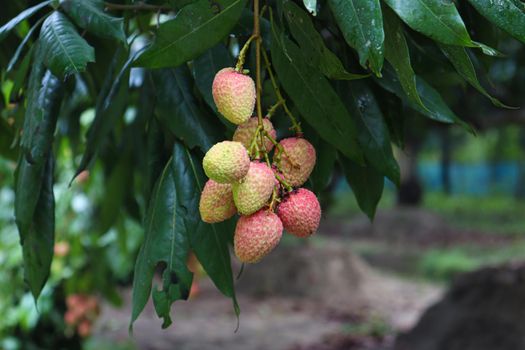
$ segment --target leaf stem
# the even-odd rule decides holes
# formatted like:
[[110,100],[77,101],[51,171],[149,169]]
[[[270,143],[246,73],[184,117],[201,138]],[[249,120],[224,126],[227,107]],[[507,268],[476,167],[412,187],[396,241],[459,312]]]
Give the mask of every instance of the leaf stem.
[[263,49],[262,54],[265,62],[266,68],[270,78],[273,87],[278,101],[278,104],[282,104],[284,110],[290,119],[292,123],[292,127],[299,136],[303,134],[300,124],[290,111],[287,105],[285,100],[282,95],[279,87],[275,78],[275,76],[271,68],[271,64],[268,57],[267,53]]

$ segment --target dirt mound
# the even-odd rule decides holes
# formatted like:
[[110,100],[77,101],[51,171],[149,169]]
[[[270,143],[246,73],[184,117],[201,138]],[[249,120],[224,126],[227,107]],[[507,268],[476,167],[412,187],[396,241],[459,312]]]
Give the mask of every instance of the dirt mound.
[[248,265],[237,283],[236,288],[239,293],[255,297],[265,297],[277,295],[281,297],[298,297],[313,300],[322,303],[327,307],[343,312],[355,312],[362,308],[365,302],[360,289],[366,268],[361,260],[351,252],[348,246],[334,242],[330,242],[321,246],[305,245],[298,246],[280,245],[269,257],[254,265]]
[[459,276],[453,284],[451,288],[442,301],[427,310],[415,328],[408,333],[399,336],[394,350],[525,350],[525,282],[525,263],[517,264],[486,268],[470,273]]

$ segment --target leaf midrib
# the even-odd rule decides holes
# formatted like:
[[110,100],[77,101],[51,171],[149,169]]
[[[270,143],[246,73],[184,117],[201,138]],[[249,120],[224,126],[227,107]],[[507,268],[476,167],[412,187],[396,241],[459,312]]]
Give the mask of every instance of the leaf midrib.
[[67,57],[67,58],[73,66],[73,67],[76,72],[80,72],[79,71],[76,65],[72,59],[70,55],[62,43],[60,39],[60,37],[55,30],[54,26],[56,21],[61,21],[63,20],[59,17],[55,18],[57,19],[53,19],[52,23],[50,23],[50,28],[52,32],[52,34],[56,37],[57,41]]

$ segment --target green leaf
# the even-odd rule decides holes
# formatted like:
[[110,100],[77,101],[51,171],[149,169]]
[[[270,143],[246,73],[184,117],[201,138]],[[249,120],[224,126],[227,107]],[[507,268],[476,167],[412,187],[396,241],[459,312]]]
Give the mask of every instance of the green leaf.
[[322,74],[308,65],[304,56],[297,46],[287,38],[283,37],[281,42],[274,25],[271,53],[276,72],[280,82],[304,118],[319,134],[324,140],[331,144],[347,156],[358,162],[362,161],[363,157],[357,141],[356,127],[340,98],[326,79]]
[[[240,312],[235,293],[231,265],[229,248],[228,244],[232,241],[232,234],[234,230],[235,219],[233,219],[217,224],[209,224],[198,219],[198,227],[190,236],[190,244],[192,250],[208,275],[219,290],[226,296],[232,299],[234,310],[237,316]],[[206,179],[200,162],[190,156],[191,163],[188,168],[198,185],[195,190],[200,193],[204,187]]]
[[202,55],[195,59],[192,66],[196,85],[200,93],[201,93],[209,107],[218,115],[220,115],[217,110],[212,94],[212,83],[217,72],[223,68],[228,67],[232,67],[234,64],[233,60],[225,45],[221,43],[208,50]]
[[481,14],[497,26],[510,34],[525,44],[525,9],[522,2],[510,0],[500,0],[496,1],[492,0],[468,0],[476,9]]
[[[23,11],[15,17],[13,18],[7,23],[0,27],[0,43],[5,39],[12,29],[13,29],[19,24],[36,13],[37,12],[44,7],[49,5],[53,0],[49,0],[40,3]],[[8,5],[3,5],[6,6]]]
[[133,184],[133,168],[131,167],[130,160],[131,157],[127,154],[121,154],[116,161],[117,163],[113,168],[105,183],[104,196],[101,200],[101,203],[97,223],[101,233],[105,233],[111,228],[118,218],[120,213],[128,191]]
[[464,47],[440,44],[439,46],[444,54],[449,60],[452,64],[458,73],[470,84],[481,93],[485,96],[490,99],[492,103],[496,106],[506,108],[510,108],[502,103],[497,99],[491,96],[481,85],[477,77],[476,71],[468,54]]
[[380,109],[378,102],[366,84],[355,82],[349,88],[345,88],[348,96],[346,100],[349,107],[349,111],[356,121],[358,129],[358,139],[362,149],[369,164],[376,168],[382,174],[386,176],[399,186],[400,179],[400,170],[393,154],[389,132]]
[[311,65],[319,68],[324,75],[331,79],[350,80],[361,79],[369,76],[368,75],[356,74],[350,73],[346,71],[342,63],[336,55],[326,47],[322,38],[315,28],[308,14],[293,2],[287,1],[283,7],[285,15],[290,27],[291,32],[301,48],[301,50],[306,56],[306,60]]
[[77,25],[98,36],[117,39],[126,44],[126,37],[123,24],[123,19],[111,16],[106,13],[104,7],[105,5],[103,0],[62,0],[60,4],[65,11],[73,20]]
[[[88,132],[85,150],[79,166],[74,177],[87,168],[87,167],[98,151],[105,139],[112,131],[116,122],[123,114],[127,105],[129,73],[134,56],[130,57],[127,61],[123,63],[126,58],[127,52],[121,47],[119,47],[109,65],[105,80],[97,100],[95,114],[95,118]],[[123,65],[118,74],[116,72],[120,65]]]
[[176,142],[174,147],[173,155],[158,180],[149,203],[144,223],[145,229],[145,239],[141,247],[136,263],[133,287],[133,302],[131,324],[135,321],[143,309],[149,298],[156,266],[160,263],[166,264],[162,277],[162,289],[154,288],[153,293],[153,300],[157,314],[164,319],[163,329],[170,325],[171,321],[169,313],[171,305],[175,300],[188,298],[193,276],[186,266],[190,247],[189,239],[198,229],[200,222],[198,206],[200,193],[196,177],[192,171],[192,165],[196,160],[181,143]]
[[312,190],[318,195],[329,185],[332,175],[336,159],[337,159],[337,150],[331,145],[319,137],[319,135],[310,127],[307,124],[302,126],[305,136],[312,144],[315,147],[317,160],[313,170],[310,176],[310,181],[312,185]]
[[406,103],[413,109],[417,111],[431,119],[444,123],[455,123],[462,126],[472,133],[473,131],[472,127],[461,120],[448,106],[437,91],[425,81],[421,78],[417,76],[416,81],[418,92],[424,104],[427,108],[425,109],[420,106],[413,103],[408,97],[402,88],[399,82],[394,75],[394,71],[390,67],[386,67],[383,71],[383,78],[374,80],[386,90],[396,95]]
[[367,67],[367,60],[371,70],[380,76],[383,63],[384,35],[381,8],[379,0],[329,0],[328,3],[339,27],[340,28],[347,43],[358,51],[360,63],[363,67]]
[[387,5],[391,7],[406,24],[414,30],[419,32],[435,40],[446,44],[462,46],[476,46],[471,40],[461,17],[454,3],[450,0],[384,0]]
[[384,186],[384,177],[375,168],[368,165],[362,166],[344,157],[340,157],[340,163],[343,169],[348,183],[351,187],[360,208],[372,221],[374,218],[377,206],[381,198]]
[[181,9],[175,18],[160,25],[156,33],[156,37],[152,46],[139,56],[133,65],[153,68],[176,67],[198,56],[227,36],[238,21],[247,0],[218,0],[212,3],[207,0],[199,0]]
[[168,68],[160,70],[156,70],[152,72],[153,81],[156,88],[157,103],[155,110],[156,114],[163,125],[168,128],[171,132],[186,143],[190,148],[199,147],[204,153],[214,144],[223,138],[222,127],[215,116],[211,116],[204,113],[197,105],[194,97],[192,93],[193,89],[190,71],[185,65],[177,68]]
[[55,204],[53,190],[53,157],[49,156],[47,160],[42,175],[43,177],[39,179],[42,183],[41,190],[39,195],[35,195],[38,199],[31,224],[27,230],[20,230],[20,240],[22,247],[24,263],[24,277],[30,288],[33,298],[37,299],[49,276],[54,249],[55,211]]
[[29,31],[23,40],[17,48],[9,63],[7,68],[7,72],[9,72],[13,69],[17,62],[19,58],[24,47],[32,36],[34,32],[45,19],[47,17],[42,17],[42,18],[35,23],[35,24]]
[[62,95],[62,83],[48,71],[44,75],[42,64],[37,58],[31,74],[28,95],[28,105],[26,111],[21,143],[22,152],[17,169],[15,191],[15,216],[17,225],[20,232],[27,232],[32,221],[40,192],[45,165],[50,153]]
[[67,17],[59,12],[55,11],[44,21],[40,34],[40,42],[43,47],[44,61],[46,66],[58,77],[63,78],[71,74],[83,72],[86,68],[87,62],[95,62],[94,50],[77,32],[73,24],[67,18]]
[[383,7],[383,13],[385,32],[385,57],[394,69],[399,79],[399,81],[408,98],[415,104],[420,106],[425,109],[426,109],[417,91],[416,80],[416,76],[411,65],[409,49],[407,43],[404,33],[403,26],[401,22],[395,14],[388,7]]
[[14,101],[20,96],[20,92],[25,86],[27,75],[30,70],[30,66],[33,56],[33,52],[36,46],[31,46],[26,54],[17,70],[13,72],[13,86],[10,93],[9,97],[9,101]]

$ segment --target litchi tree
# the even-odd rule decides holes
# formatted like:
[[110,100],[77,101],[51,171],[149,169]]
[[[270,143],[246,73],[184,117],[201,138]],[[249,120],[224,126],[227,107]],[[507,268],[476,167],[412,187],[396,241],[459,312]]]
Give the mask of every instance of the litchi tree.
[[[170,325],[171,303],[188,298],[194,277],[187,264],[191,251],[219,290],[231,300],[236,314],[240,312],[235,295],[231,255],[248,264],[271,258],[271,251],[285,233],[308,239],[317,229],[322,211],[316,196],[326,189],[335,169],[341,169],[361,208],[372,220],[386,179],[399,186],[400,172],[392,147],[403,149],[405,131],[439,123],[457,126],[472,134],[480,124],[478,111],[496,109],[503,115],[522,102],[524,77],[525,5],[521,0],[326,0],[271,0],[110,0],[23,0],[5,2],[0,13],[0,156],[17,163],[12,183],[16,196],[14,215],[24,255],[25,280],[36,299],[48,279],[54,246],[56,165],[68,162],[77,170],[70,181],[98,172],[106,179],[98,209],[89,215],[102,235],[118,222],[124,215],[144,225],[144,239],[134,267],[132,325],[151,297],[165,328]],[[156,286],[152,279],[158,266],[162,267],[161,282]]]

